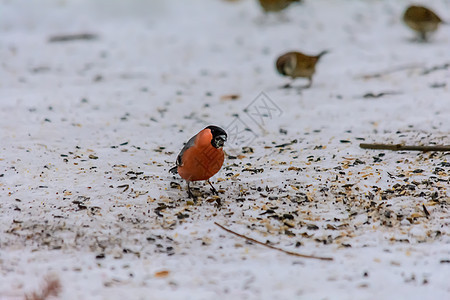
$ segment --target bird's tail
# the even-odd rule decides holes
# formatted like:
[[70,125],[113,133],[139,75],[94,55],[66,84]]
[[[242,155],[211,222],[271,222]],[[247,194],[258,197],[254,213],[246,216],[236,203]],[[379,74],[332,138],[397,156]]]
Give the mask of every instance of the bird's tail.
[[325,50],[323,51],[317,55],[318,60],[319,59],[324,55],[330,52],[327,50]]
[[168,171],[173,174],[177,174],[179,172],[177,170],[178,166],[176,166],[172,168]]

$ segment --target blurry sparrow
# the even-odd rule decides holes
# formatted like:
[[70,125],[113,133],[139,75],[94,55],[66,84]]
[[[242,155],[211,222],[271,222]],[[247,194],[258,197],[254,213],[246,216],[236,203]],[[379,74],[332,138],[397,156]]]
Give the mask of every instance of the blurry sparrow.
[[265,13],[272,12],[277,12],[281,11],[289,6],[291,3],[295,2],[299,2],[302,0],[259,0],[259,2]]
[[[316,56],[310,56],[303,54],[299,52],[289,52],[280,56],[276,61],[276,65],[278,72],[282,75],[291,77],[294,80],[299,77],[305,78],[309,78],[309,83],[305,88],[311,87],[312,82],[312,78],[315,72],[315,66],[318,61],[324,54],[328,53],[328,51],[324,51]],[[290,87],[289,84],[284,87]]]
[[436,31],[440,23],[443,23],[439,16],[437,16],[434,12],[427,8],[422,6],[409,6],[406,10],[403,16],[403,19],[406,25],[418,33],[422,41],[427,41],[427,34],[431,33]]

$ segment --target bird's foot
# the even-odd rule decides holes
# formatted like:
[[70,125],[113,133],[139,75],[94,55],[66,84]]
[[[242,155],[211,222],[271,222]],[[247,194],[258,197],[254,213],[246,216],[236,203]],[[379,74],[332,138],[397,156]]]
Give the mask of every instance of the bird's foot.
[[218,195],[218,191],[214,188],[211,188],[211,192],[215,195]]
[[211,191],[214,195],[218,195],[218,192],[209,180],[207,181],[211,187]]
[[196,198],[193,193],[189,190],[188,190],[187,194],[188,192],[188,197],[192,199],[192,200],[196,200]]
[[280,87],[280,89],[288,89],[292,88],[292,87],[291,83],[288,83]]

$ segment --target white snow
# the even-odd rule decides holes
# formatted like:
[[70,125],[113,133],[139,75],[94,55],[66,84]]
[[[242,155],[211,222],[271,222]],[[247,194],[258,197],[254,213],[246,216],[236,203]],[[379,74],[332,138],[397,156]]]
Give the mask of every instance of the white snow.
[[[0,139],[0,299],[19,299],[41,289],[48,275],[60,279],[63,299],[450,299],[449,152],[400,152],[360,149],[358,143],[450,144],[450,66],[450,27],[443,25],[427,44],[412,41],[414,35],[400,20],[409,1],[361,1],[311,0],[288,8],[281,16],[264,16],[256,1],[182,0],[123,1],[115,0],[42,1],[4,0],[0,2]],[[184,142],[210,123],[228,129],[227,159],[223,168],[212,180],[221,193],[219,207],[204,183],[194,184],[204,196],[196,205],[188,200],[184,181],[167,173]],[[279,89],[290,80],[276,74],[274,62],[279,55],[292,49],[315,55],[325,49],[331,51],[319,62],[311,89]],[[333,258],[333,262],[305,259],[253,244],[220,229],[214,222],[247,236],[293,252]],[[48,42],[52,35],[90,33],[98,35],[98,39],[66,42]],[[450,2],[443,0],[425,1],[444,19],[450,22]],[[243,121],[253,132],[236,133],[230,125],[233,121],[241,131]],[[363,97],[368,94],[389,93],[377,98]],[[265,115],[251,115],[256,106]],[[298,79],[294,85],[306,85],[306,80]]]

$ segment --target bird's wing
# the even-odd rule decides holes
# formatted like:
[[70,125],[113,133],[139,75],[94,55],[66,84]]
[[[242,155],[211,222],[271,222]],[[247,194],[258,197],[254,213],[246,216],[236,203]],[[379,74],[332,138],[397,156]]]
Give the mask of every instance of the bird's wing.
[[176,164],[176,166],[182,166],[182,158],[185,151],[190,148],[195,144],[195,140],[197,136],[198,135],[196,135],[192,137],[184,146],[177,157]]

